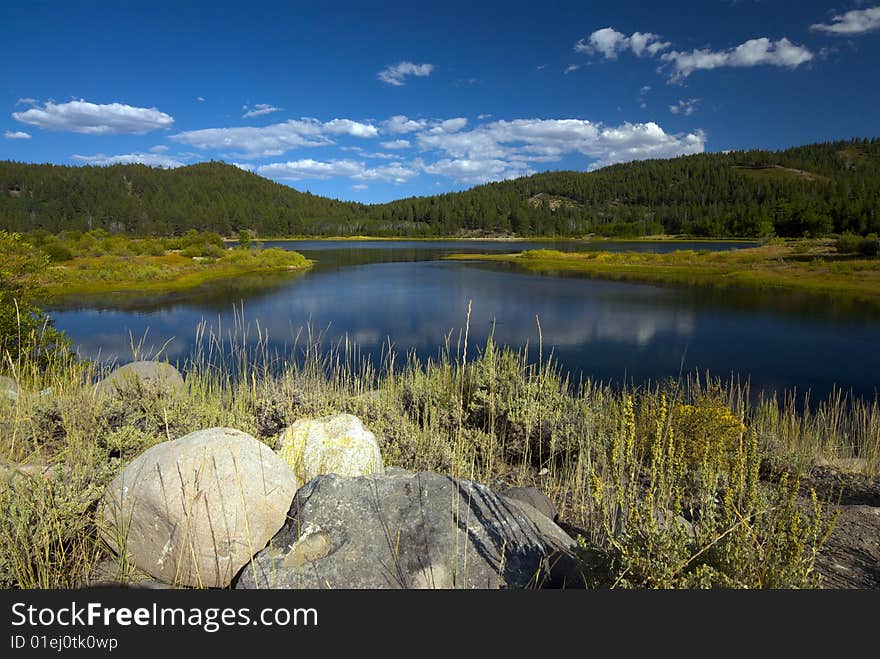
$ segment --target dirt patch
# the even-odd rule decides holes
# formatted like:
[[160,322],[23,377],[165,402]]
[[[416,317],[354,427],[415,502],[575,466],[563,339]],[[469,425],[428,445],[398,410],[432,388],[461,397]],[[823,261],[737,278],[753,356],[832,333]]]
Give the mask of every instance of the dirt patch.
[[814,488],[821,499],[839,503],[839,517],[831,535],[817,559],[816,566],[823,578],[823,587],[828,588],[846,588],[869,589],[880,588],[880,479],[845,473],[827,468],[818,468],[803,482],[805,501],[810,488]]

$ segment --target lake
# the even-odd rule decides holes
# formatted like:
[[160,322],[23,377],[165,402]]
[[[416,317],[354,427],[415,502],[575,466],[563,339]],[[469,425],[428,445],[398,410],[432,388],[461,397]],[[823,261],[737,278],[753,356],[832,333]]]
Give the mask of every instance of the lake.
[[163,356],[182,362],[193,352],[196,326],[202,321],[225,330],[233,325],[233,305],[243,305],[245,319],[253,325],[250,340],[256,342],[256,325],[268,333],[270,348],[290,353],[296,333],[306,325],[323,334],[325,346],[347,338],[357,344],[363,354],[377,359],[390,343],[402,355],[413,349],[421,359],[434,356],[450,335],[454,344],[465,325],[468,303],[472,305],[469,329],[470,355],[494,332],[496,342],[519,347],[527,343],[537,359],[540,324],[544,356],[551,353],[573,377],[588,376],[606,381],[639,383],[708,370],[713,376],[749,378],[754,392],[761,389],[812,391],[815,398],[827,395],[835,385],[868,399],[876,396],[880,369],[880,313],[875,307],[842,300],[776,291],[683,287],[528,274],[506,264],[440,260],[443,255],[456,252],[519,251],[524,249],[670,251],[676,249],[733,249],[743,245],[732,243],[614,242],[404,241],[295,241],[264,244],[297,250],[319,263],[306,273],[251,276],[169,296],[105,296],[64,301],[51,310],[58,327],[68,333],[83,356],[131,360],[131,337],[153,350],[164,346]]

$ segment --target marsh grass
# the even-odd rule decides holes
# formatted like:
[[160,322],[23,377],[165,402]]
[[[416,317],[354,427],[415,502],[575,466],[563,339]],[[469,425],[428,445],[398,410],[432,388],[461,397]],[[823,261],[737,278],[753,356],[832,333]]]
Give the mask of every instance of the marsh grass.
[[666,253],[610,252],[599,251],[567,253],[548,249],[530,250],[513,254],[454,254],[444,258],[456,260],[493,261],[514,264],[531,272],[550,273],[570,272],[598,278],[720,287],[772,288],[785,289],[807,293],[844,295],[852,299],[876,304],[880,303],[880,259],[870,256],[838,255],[829,239],[781,242],[774,241],[759,247],[716,252],[687,250],[678,250]]
[[[262,249],[228,248],[221,237],[216,233],[191,231],[183,236],[171,238],[133,238],[98,230],[86,233],[66,232],[58,236],[37,232],[24,236],[14,235],[26,244],[30,253],[42,255],[46,263],[23,276],[23,285],[38,298],[131,291],[168,292],[190,289],[210,281],[253,273],[282,272],[307,269],[313,263],[297,252],[275,248]],[[0,257],[8,259],[10,250],[0,243]]]
[[[100,395],[91,384],[108,373],[113,364],[60,360],[46,368],[25,361],[5,363],[4,372],[19,381],[22,391],[16,400],[0,395],[0,455],[7,464],[0,489],[0,585],[7,587],[71,587],[85,583],[100,561],[110,557],[95,528],[95,509],[106,484],[135,456],[152,445],[209,426],[232,426],[272,445],[279,432],[299,418],[346,412],[358,416],[378,437],[386,465],[445,473],[492,485],[536,485],[554,500],[568,529],[578,537],[578,552],[590,585],[601,587],[806,587],[819,585],[813,562],[834,522],[833,503],[801,491],[799,481],[819,459],[856,459],[866,476],[880,472],[880,412],[877,401],[850,400],[841,393],[807,407],[793,396],[753,398],[746,385],[693,376],[637,387],[615,387],[595,380],[571,381],[541,344],[516,350],[489,341],[480,347],[468,346],[467,329],[449,334],[434,358],[423,361],[387,348],[378,362],[371,362],[347,339],[328,346],[322,333],[306,328],[296,333],[286,354],[272,352],[266,333],[237,310],[233,327],[200,325],[196,330],[198,348],[181,369],[186,373],[185,390],[175,394],[139,385]],[[143,343],[132,342],[133,357],[144,360]],[[36,475],[20,473],[29,466],[38,468]]]

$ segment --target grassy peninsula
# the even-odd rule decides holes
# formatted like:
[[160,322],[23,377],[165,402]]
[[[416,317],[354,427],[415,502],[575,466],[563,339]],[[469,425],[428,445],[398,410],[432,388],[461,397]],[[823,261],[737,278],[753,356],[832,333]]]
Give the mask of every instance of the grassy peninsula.
[[[510,263],[532,272],[545,273],[576,273],[584,276],[608,279],[706,286],[733,286],[783,289],[809,293],[841,295],[880,304],[880,260],[871,253],[877,236],[870,239],[806,240],[789,242],[773,241],[763,246],[721,252],[681,250],[664,254],[602,251],[566,253],[561,251],[541,249],[512,254],[454,254],[446,258],[456,260],[472,260]],[[863,243],[865,253],[858,251]]]
[[39,232],[23,236],[9,235],[0,245],[8,258],[15,252],[28,252],[33,261],[29,268],[19,268],[20,284],[38,298],[45,298],[133,291],[161,294],[189,289],[211,281],[254,273],[296,271],[308,268],[313,263],[297,252],[274,248],[254,250],[247,239],[235,249],[228,249],[218,233],[190,231],[182,236],[170,238],[134,238],[115,235],[100,230],[89,232],[67,232],[57,236]]

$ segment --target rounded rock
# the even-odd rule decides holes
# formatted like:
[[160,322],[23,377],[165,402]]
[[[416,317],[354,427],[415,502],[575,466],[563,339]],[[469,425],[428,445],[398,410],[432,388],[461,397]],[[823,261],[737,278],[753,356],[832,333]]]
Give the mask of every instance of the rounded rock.
[[332,473],[342,476],[353,477],[383,473],[384,469],[380,450],[374,434],[365,428],[358,418],[349,414],[340,414],[314,419],[301,419],[285,430],[277,440],[276,449],[281,457],[290,465],[301,483],[305,483],[320,475]]
[[212,428],[194,432],[179,439],[155,445],[136,458],[109,485],[102,500],[100,526],[102,537],[118,553],[125,551],[129,560],[139,569],[166,583],[198,587],[226,587],[248,561],[261,549],[282,526],[298,485],[291,468],[265,445],[246,433],[230,428]]

